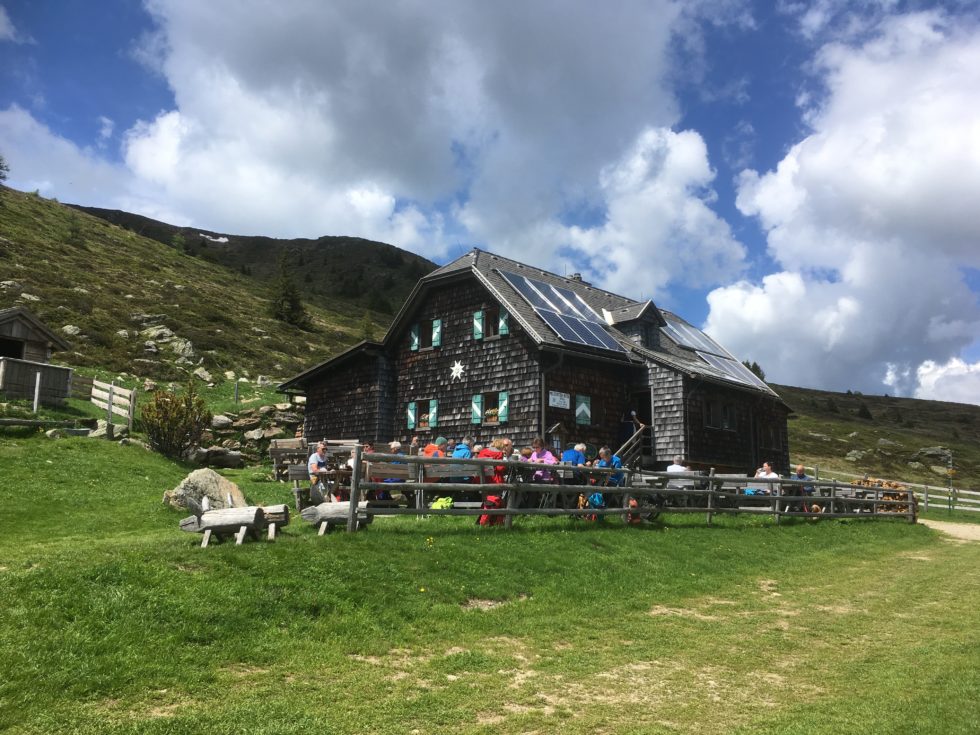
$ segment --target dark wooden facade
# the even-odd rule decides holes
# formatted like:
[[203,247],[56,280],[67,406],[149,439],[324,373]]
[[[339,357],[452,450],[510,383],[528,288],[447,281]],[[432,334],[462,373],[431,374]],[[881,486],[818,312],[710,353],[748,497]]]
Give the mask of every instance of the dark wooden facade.
[[67,350],[70,345],[42,323],[28,310],[22,307],[0,310],[0,390],[7,398],[24,399],[33,399],[38,376],[40,374],[40,386],[39,399],[42,404],[56,405],[64,403],[70,392],[72,369],[48,364],[54,349]]
[[[651,302],[638,303],[477,250],[423,278],[395,319],[383,343],[364,343],[285,382],[280,390],[307,394],[306,436],[353,437],[376,442],[397,439],[406,442],[416,435],[423,445],[438,436],[459,439],[467,435],[484,444],[502,434],[521,447],[540,434],[552,443],[578,441],[616,447],[634,431],[633,417],[650,427],[644,464],[663,469],[677,453],[698,468],[749,473],[767,459],[781,472],[787,472],[786,407],[771,390],[732,383],[662,335],[663,318]],[[521,270],[574,290],[599,312],[620,311],[607,317],[626,351],[583,349],[548,334],[514,290],[508,293],[499,272]],[[500,312],[506,315],[503,330],[497,330]],[[495,420],[488,408],[500,409]]]

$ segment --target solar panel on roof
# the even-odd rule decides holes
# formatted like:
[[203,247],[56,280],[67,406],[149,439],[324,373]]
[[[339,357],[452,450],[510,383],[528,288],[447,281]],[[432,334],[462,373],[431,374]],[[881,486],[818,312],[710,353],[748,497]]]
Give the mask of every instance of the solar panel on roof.
[[662,330],[675,341],[682,346],[728,358],[729,354],[719,345],[702,331],[683,322],[669,315],[664,314],[667,324]]
[[710,365],[721,371],[732,379],[744,384],[768,389],[768,386],[751,371],[738,361],[730,358],[724,358],[708,353],[697,351],[697,355]]
[[563,341],[614,351],[625,352],[624,348],[606,332],[604,323],[598,313],[593,309],[577,294],[569,289],[517,274],[505,271],[498,271],[507,281],[531,306],[535,311]]

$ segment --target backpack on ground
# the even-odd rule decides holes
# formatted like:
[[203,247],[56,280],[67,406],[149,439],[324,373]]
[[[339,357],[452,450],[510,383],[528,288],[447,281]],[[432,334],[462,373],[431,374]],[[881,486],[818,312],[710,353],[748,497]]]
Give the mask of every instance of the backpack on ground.
[[[502,525],[504,522],[504,518],[502,515],[490,514],[482,514],[478,517],[477,524],[483,526]],[[481,505],[482,509],[499,509],[503,508],[503,500],[501,496],[493,495],[488,495]]]

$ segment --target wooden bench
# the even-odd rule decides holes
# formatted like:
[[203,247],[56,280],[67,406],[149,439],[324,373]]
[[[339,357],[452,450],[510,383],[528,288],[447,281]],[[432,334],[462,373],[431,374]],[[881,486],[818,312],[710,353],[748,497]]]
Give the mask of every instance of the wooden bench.
[[193,515],[180,520],[180,529],[186,532],[203,533],[201,547],[206,549],[212,537],[220,540],[226,536],[234,535],[237,545],[241,545],[248,534],[257,540],[262,530],[266,531],[268,540],[274,540],[277,529],[289,524],[289,510],[285,504],[262,507],[256,506],[229,508],[205,511],[200,515]]
[[[347,525],[350,508],[350,502],[325,502],[320,504],[307,507],[300,512],[301,517],[318,527],[318,535],[323,535],[336,526]],[[357,519],[357,526],[358,530],[373,522],[373,515],[366,514],[365,510],[368,506],[367,501],[358,502]]]
[[310,451],[304,437],[300,437],[292,439],[273,439],[270,443],[269,452],[275,478],[280,481],[285,481],[288,476],[288,465],[307,461]]

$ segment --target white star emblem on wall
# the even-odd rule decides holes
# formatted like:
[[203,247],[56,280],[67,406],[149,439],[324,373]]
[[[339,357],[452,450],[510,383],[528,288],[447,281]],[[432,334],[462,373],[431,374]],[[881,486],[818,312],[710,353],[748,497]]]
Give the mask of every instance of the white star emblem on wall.
[[457,360],[451,367],[451,380],[457,380],[461,379],[465,368],[464,367],[461,362]]

